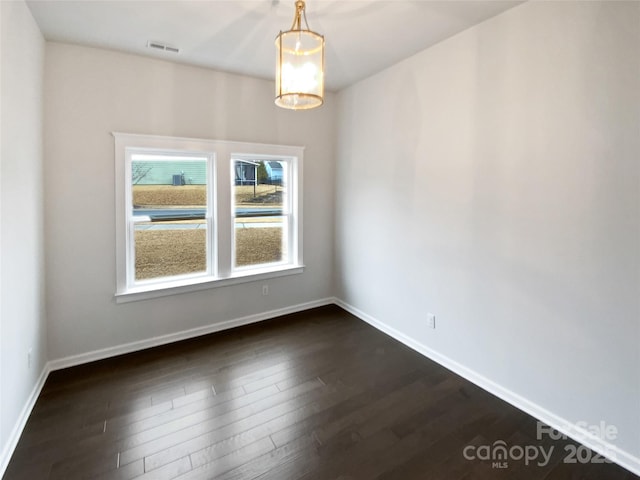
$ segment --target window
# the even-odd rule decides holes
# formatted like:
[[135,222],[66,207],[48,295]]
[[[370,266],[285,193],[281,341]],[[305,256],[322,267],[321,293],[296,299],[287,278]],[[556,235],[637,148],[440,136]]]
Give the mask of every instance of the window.
[[210,212],[207,190],[210,157],[198,155],[190,156],[187,151],[180,155],[140,151],[131,151],[130,163],[131,175],[131,196],[127,206],[131,248],[133,258],[130,283],[162,279],[167,277],[192,276],[200,274],[211,274],[208,258],[212,216]]
[[114,133],[116,158],[116,240],[117,274],[116,297],[118,302],[135,300],[302,272],[301,228],[302,224],[298,187],[302,163],[302,147],[294,147]]
[[236,175],[234,183],[234,266],[237,270],[251,268],[260,265],[285,263],[289,261],[290,241],[290,229],[292,221],[289,190],[290,162],[276,157],[259,157],[253,156],[245,157],[235,156],[232,160]]

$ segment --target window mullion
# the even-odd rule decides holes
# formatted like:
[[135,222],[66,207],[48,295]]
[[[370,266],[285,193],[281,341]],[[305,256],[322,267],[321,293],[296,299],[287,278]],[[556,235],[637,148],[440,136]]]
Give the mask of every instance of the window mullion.
[[231,276],[232,272],[233,225],[234,221],[233,214],[231,178],[232,178],[231,161],[231,151],[227,148],[222,147],[217,151],[216,172],[216,185],[217,189],[216,194],[217,232],[217,252],[218,272],[219,278],[227,278]]
[[216,173],[215,171],[217,159],[215,153],[208,157],[207,170],[207,185],[206,196],[207,206],[205,218],[205,222],[207,231],[207,268],[208,274],[216,278],[218,277],[217,246],[216,238],[217,232],[217,220],[216,203],[217,187],[215,183],[216,179]]

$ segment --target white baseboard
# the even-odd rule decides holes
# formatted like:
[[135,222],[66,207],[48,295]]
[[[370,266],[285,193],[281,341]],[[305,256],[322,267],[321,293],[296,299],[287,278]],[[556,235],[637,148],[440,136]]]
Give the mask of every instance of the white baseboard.
[[2,478],[20,438],[29,417],[41,392],[50,371],[47,363],[44,367],[22,410],[0,455],[0,478]]
[[16,447],[31,412],[50,372],[61,369],[79,365],[119,355],[179,341],[258,322],[322,306],[334,304],[335,299],[330,297],[287,307],[229,320],[206,326],[135,342],[67,357],[47,362],[42,371],[40,376],[18,418],[7,442],[2,450],[0,457],[0,479],[3,476]]
[[435,351],[340,299],[331,297],[314,301],[251,315],[185,331],[67,357],[51,361],[46,364],[24,407],[0,456],[0,479],[4,473],[36,401],[50,372],[56,370],[145,349],[258,322],[326,305],[335,304],[381,331],[459,375],[580,443],[608,458],[636,475],[640,475],[640,459],[610,443],[606,442],[584,430],[577,429],[567,420],[524,398],[457,362]]
[[591,449],[635,474],[640,476],[640,458],[594,435],[585,429],[576,427],[573,423],[532,402],[463,365],[433,350],[412,338],[382,322],[340,299],[335,298],[334,303],[340,307],[419,353],[432,360],[537,419],[547,425]]
[[327,298],[304,303],[234,319],[229,320],[205,326],[134,342],[71,356],[51,361],[48,364],[50,371],[58,370],[120,355],[196,337],[262,321],[272,319],[277,317],[318,307],[333,304],[334,298]]

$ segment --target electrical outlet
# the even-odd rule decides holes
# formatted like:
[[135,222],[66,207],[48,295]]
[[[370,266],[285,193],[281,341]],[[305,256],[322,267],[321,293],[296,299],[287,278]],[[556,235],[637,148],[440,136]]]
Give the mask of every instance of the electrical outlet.
[[262,287],[262,295],[264,296],[268,296],[269,292],[269,288],[267,284],[264,284]]
[[32,360],[32,348],[29,348],[27,354],[27,362],[29,370],[31,368]]
[[436,324],[435,315],[431,313],[427,313],[427,324],[429,328],[434,329],[436,328]]

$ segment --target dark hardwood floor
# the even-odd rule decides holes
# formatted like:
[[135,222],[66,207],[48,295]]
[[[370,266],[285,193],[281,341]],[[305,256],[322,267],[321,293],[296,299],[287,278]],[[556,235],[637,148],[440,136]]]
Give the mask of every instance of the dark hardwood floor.
[[[257,324],[51,373],[27,424],[4,478],[8,480],[27,479],[214,479],[259,480],[438,479],[594,479],[618,480],[638,478],[616,465],[604,463],[565,463],[566,449],[577,448],[575,442],[536,438],[536,420],[416,353],[336,307],[326,307]],[[497,468],[493,461],[465,458],[495,445],[503,440],[512,453],[505,468]],[[526,448],[540,456],[529,462],[515,457]],[[541,447],[547,452],[554,447],[549,462],[542,465]]]

